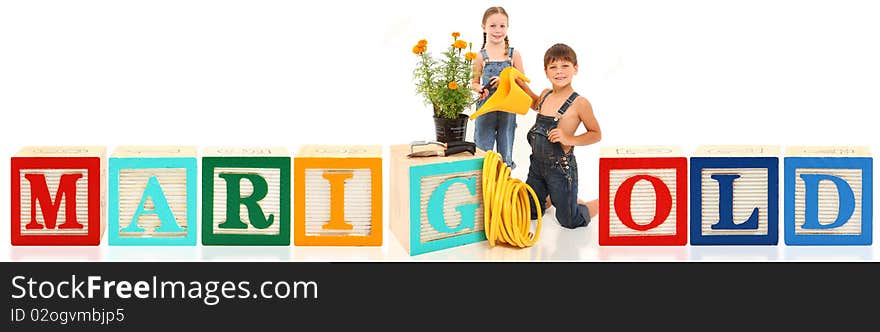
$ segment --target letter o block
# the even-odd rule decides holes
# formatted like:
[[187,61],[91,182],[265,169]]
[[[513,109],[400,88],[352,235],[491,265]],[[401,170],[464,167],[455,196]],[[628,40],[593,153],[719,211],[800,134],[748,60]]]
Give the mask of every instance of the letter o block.
[[116,149],[110,159],[109,187],[110,195],[108,244],[113,245],[195,245],[197,237],[197,151],[195,147],[154,146],[156,147],[123,146]]
[[778,244],[779,186],[779,154],[781,150],[778,146],[700,146],[690,161],[691,226],[690,241],[692,245],[774,245]]
[[26,147],[19,151],[11,160],[11,245],[100,245],[105,223],[106,163],[104,147]]
[[484,152],[478,149],[476,154],[462,153],[453,156],[408,158],[410,145],[396,145],[391,147],[391,215],[390,220],[392,232],[411,256],[487,240],[484,229],[482,198],[482,173]]
[[300,148],[294,160],[294,214],[294,245],[315,246],[378,246],[382,244],[382,146],[332,146],[308,145]]
[[202,162],[202,245],[290,245],[290,166],[291,158],[285,148],[218,148],[204,148]]
[[685,245],[687,241],[687,161],[678,148],[671,147],[651,146],[640,147],[636,146],[628,147],[603,147],[600,153],[600,202],[599,245]]
[[788,147],[784,161],[785,183],[785,244],[790,245],[872,245],[872,216],[873,160],[867,147],[832,146],[830,147]]

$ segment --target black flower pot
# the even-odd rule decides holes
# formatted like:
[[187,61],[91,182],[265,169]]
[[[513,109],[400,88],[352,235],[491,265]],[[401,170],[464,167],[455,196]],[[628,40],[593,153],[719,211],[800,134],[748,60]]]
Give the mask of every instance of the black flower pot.
[[457,118],[453,119],[434,117],[436,137],[437,141],[445,143],[464,141],[467,133],[467,125],[469,118],[469,116],[465,114],[459,114]]

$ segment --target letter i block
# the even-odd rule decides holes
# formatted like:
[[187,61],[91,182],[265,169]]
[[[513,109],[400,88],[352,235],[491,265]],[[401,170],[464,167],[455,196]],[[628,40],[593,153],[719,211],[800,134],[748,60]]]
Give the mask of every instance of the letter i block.
[[679,149],[672,147],[651,146],[641,147],[604,147],[600,152],[600,172],[599,245],[685,245],[687,241],[687,161]]
[[11,158],[11,245],[99,245],[102,237],[105,219],[106,163],[104,147],[26,147]]
[[410,145],[396,145],[391,148],[391,189],[390,226],[394,234],[411,256],[486,240],[484,228],[482,197],[482,173],[484,152],[478,149],[475,155],[464,153],[446,157],[430,157],[408,158],[410,151]]
[[691,228],[691,245],[776,245],[778,241],[779,159],[780,148],[776,146],[701,146],[690,160]]
[[195,245],[197,236],[197,164],[195,147],[148,147],[124,146],[116,149],[110,159],[109,187],[110,191],[109,224],[108,241],[110,245]]
[[785,244],[790,245],[872,245],[872,215],[873,161],[868,147],[789,147],[786,151],[784,166],[785,196],[784,222],[785,226]]
[[202,167],[202,245],[290,245],[290,165],[291,159],[286,149],[282,148],[205,148],[203,152]]
[[318,246],[322,245],[377,246],[382,245],[382,146],[328,146],[308,145],[302,147],[294,159],[295,198],[294,245]]

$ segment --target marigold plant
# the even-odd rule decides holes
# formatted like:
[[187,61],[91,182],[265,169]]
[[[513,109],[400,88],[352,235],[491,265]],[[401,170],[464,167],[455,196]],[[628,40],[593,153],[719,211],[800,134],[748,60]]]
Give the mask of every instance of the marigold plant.
[[472,61],[476,58],[476,54],[472,52],[464,52],[463,49],[473,47],[463,40],[459,39],[460,33],[452,32],[453,42],[438,60],[433,58],[427,48],[427,41],[422,39],[412,48],[412,52],[419,58],[413,74],[417,93],[423,96],[425,103],[433,106],[434,116],[440,118],[455,119],[475,102],[475,97],[469,89],[459,88],[469,86],[472,76]]

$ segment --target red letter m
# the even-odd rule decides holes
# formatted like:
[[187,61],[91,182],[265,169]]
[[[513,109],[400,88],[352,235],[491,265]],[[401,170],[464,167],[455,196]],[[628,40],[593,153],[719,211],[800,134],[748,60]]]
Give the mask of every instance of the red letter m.
[[65,211],[65,222],[58,227],[61,229],[82,229],[84,226],[77,222],[76,215],[76,181],[84,176],[81,174],[65,174],[60,177],[58,188],[54,201],[52,201],[50,195],[46,179],[44,174],[25,174],[25,178],[29,181],[31,189],[31,221],[26,225],[26,229],[41,229],[45,227],[38,223],[36,219],[36,201],[40,203],[41,209],[44,219],[46,228],[51,229],[55,229],[58,214],[62,198],[66,198]]

